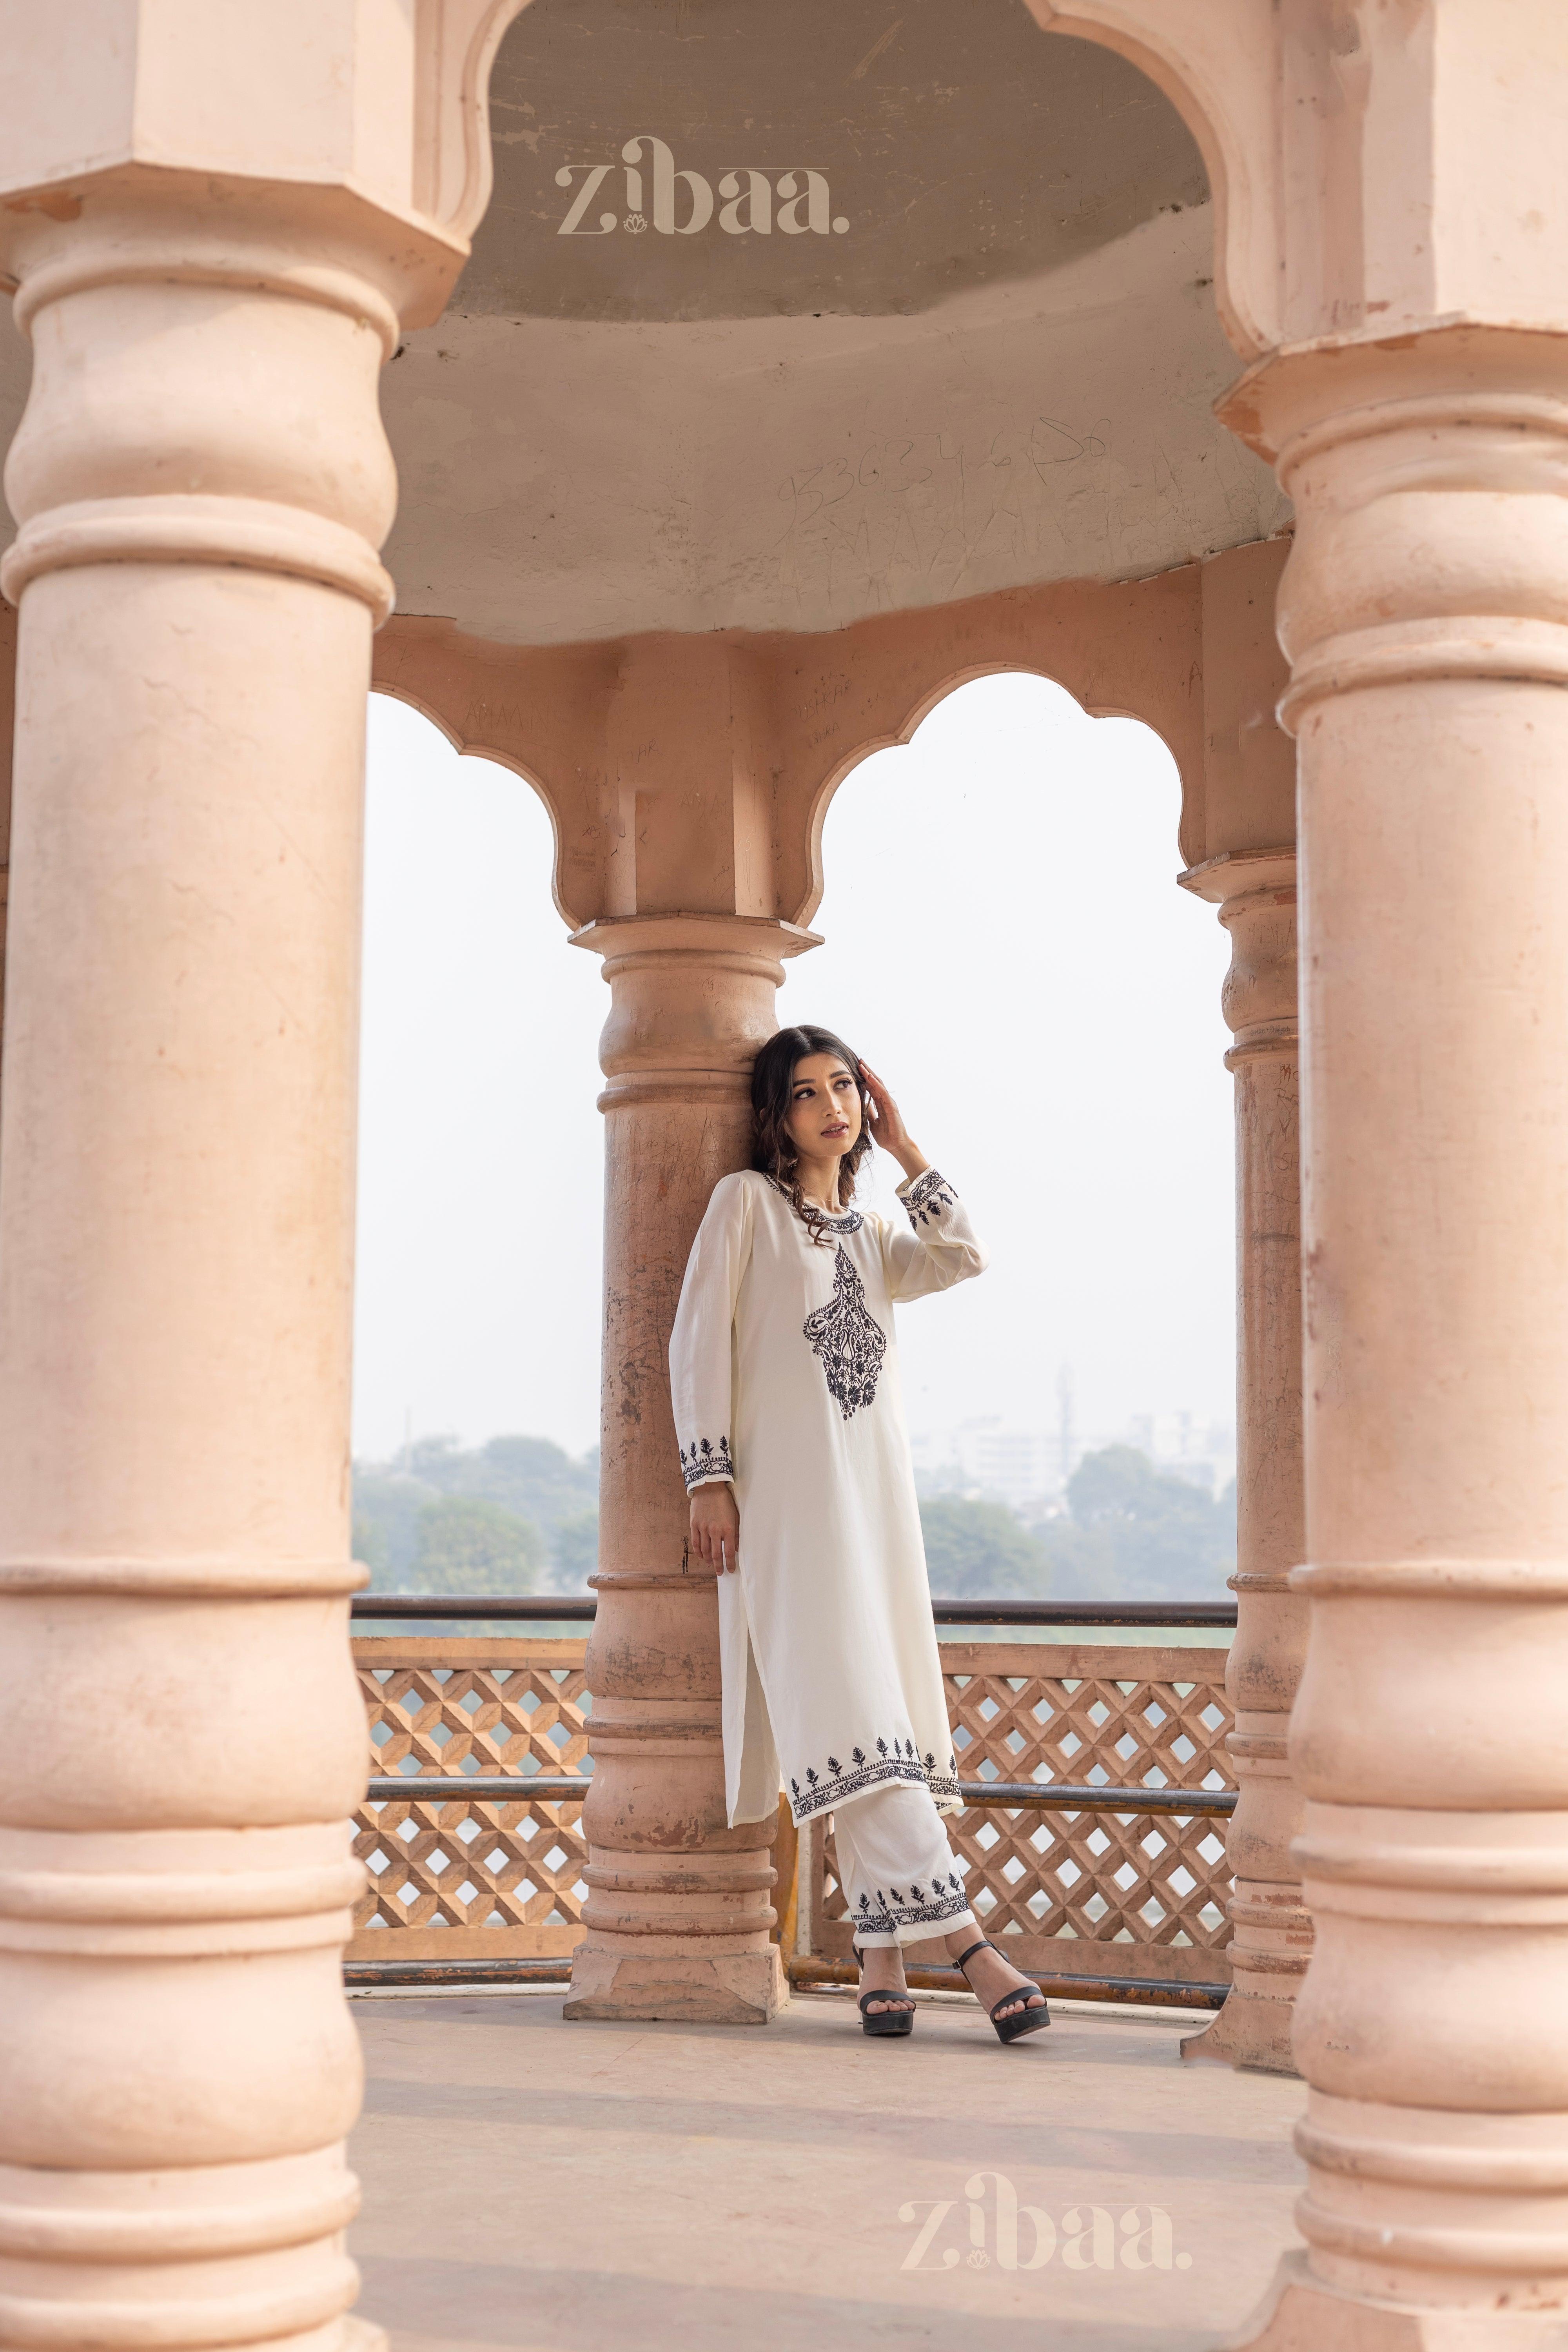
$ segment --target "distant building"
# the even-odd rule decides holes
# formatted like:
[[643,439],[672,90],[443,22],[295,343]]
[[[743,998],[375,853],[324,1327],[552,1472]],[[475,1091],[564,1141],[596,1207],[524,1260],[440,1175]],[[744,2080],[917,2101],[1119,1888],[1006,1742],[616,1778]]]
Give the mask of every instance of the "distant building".
[[1212,1496],[1217,1496],[1236,1475],[1236,1444],[1234,1429],[1223,1423],[1200,1423],[1194,1413],[1181,1410],[1134,1415],[1128,1424],[1124,1441],[1143,1453],[1158,1470],[1184,1478]]
[[1214,1497],[1236,1476],[1235,1433],[1227,1423],[1203,1421],[1187,1410],[1134,1415],[1121,1432],[1075,1442],[1071,1435],[1069,1388],[1056,1428],[1014,1426],[995,1415],[968,1420],[953,1431],[912,1436],[911,1446],[917,1489],[923,1496],[950,1495],[1005,1503],[1027,1522],[1055,1516],[1064,1508],[1067,1481],[1085,1454],[1116,1443],[1132,1445],[1165,1474],[1181,1477]]
[[1022,1516],[1038,1515],[1059,1492],[1058,1442],[1056,1432],[1007,1426],[997,1415],[968,1421],[948,1434],[916,1437],[911,1444],[918,1488],[922,1494],[956,1493],[973,1498],[1004,1502]]

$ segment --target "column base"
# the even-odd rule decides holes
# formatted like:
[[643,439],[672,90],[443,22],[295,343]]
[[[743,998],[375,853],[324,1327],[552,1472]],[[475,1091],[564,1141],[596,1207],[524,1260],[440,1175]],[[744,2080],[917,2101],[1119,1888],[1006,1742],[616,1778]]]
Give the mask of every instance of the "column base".
[[1224,2341],[1222,2352],[1568,2352],[1568,2312],[1508,2312],[1480,2308],[1397,2305],[1345,2294],[1311,2275],[1304,2250],[1285,2254],[1262,2301],[1238,2333]]
[[1195,2033],[1183,2038],[1179,2051],[1184,2061],[1219,2063],[1299,2077],[1292,2049],[1293,1999],[1258,1994],[1237,1983],[1232,1989],[1213,2022]]
[[710,2024],[765,2024],[789,2003],[789,1991],[779,1948],[724,1954],[663,1955],[595,1947],[591,1941],[576,1947],[570,1991],[563,2014],[568,2020],[670,2021]]

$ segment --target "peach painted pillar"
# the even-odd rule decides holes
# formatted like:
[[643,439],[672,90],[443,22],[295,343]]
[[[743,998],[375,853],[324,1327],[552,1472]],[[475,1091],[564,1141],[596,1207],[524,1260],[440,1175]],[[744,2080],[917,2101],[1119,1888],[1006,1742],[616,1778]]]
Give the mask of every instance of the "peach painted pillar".
[[4,961],[9,878],[17,618],[15,607],[0,602],[0,1097],[3,1097]]
[[717,1603],[712,1571],[687,1557],[688,1508],[668,1395],[668,1344],[689,1246],[715,1181],[751,1158],[750,1063],[773,1029],[784,960],[816,943],[810,934],[772,919],[716,915],[648,916],[596,921],[574,937],[603,956],[613,1003],[602,1042],[605,1128],[604,1375],[598,1610],[589,1650],[595,1778],[584,1815],[590,1852],[585,1938],[575,1949],[567,2017],[686,2018],[709,2022],[766,2022],[787,1996],[773,1928],[773,1821],[726,1826]]
[[1233,944],[1223,1007],[1236,1041],[1225,1058],[1235,1077],[1237,1331],[1237,1625],[1226,1665],[1226,1692],[1236,1720],[1226,1743],[1240,1793],[1226,1840],[1235,1886],[1230,1903],[1232,1990],[1215,2022],[1183,2043],[1183,2054],[1291,2073],[1291,2003],[1306,1969],[1312,1936],[1290,1847],[1301,1813],[1287,1756],[1288,1720],[1305,1655],[1307,1603],[1289,1589],[1290,1571],[1303,1559],[1300,1265],[1295,856],[1284,850],[1225,853],[1182,876],[1184,886],[1215,903]]
[[1292,2073],[1292,2002],[1306,1969],[1312,1937],[1291,1847],[1302,1813],[1287,1754],[1288,1720],[1306,1654],[1307,1602],[1289,1590],[1289,1572],[1304,1559],[1294,746],[1274,717],[1288,674],[1275,635],[1275,598],[1289,542],[1281,541],[1229,551],[1203,567],[1205,858],[1180,877],[1183,886],[1215,905],[1233,948],[1221,1003],[1234,1042],[1225,1059],[1235,1078],[1237,1389],[1237,1626],[1229,1652],[1226,1687],[1236,1722],[1226,1745],[1241,1794],[1227,1831],[1233,1989],[1215,2021],[1183,2043],[1183,2055]]
[[[392,600],[377,555],[395,495],[376,383],[400,320],[459,266],[462,248],[366,195],[377,174],[338,118],[375,59],[289,0],[139,25],[133,6],[16,15],[8,29],[2,244],[35,371],[5,481],[20,529],[0,578],[19,610],[14,838],[0,1168],[0,1643],[7,1693],[0,1878],[0,2343],[26,2347],[331,2348],[380,2335],[346,2315],[357,2285],[342,2238],[357,2196],[342,2154],[362,2074],[340,1967],[360,1874],[348,1838],[369,1759],[348,1647],[350,1350],[363,739],[372,631]],[[51,173],[50,149],[160,159]],[[403,176],[413,163],[411,72]],[[388,11],[377,37],[410,38]]]
[[1299,519],[1279,612],[1293,675],[1283,714],[1299,739],[1302,877],[1308,1564],[1291,1580],[1312,1603],[1309,1656],[1291,1727],[1291,1760],[1308,1802],[1298,1853],[1318,1944],[1298,2005],[1295,2049],[1311,2096],[1299,2144],[1310,2169],[1300,2219],[1309,2246],[1260,2344],[1351,2343],[1342,2296],[1415,2314],[1353,2336],[1356,2346],[1558,2344],[1568,2328],[1568,356],[1551,338],[1456,328],[1376,348],[1279,358],[1242,381],[1230,409],[1275,456]]
[[1556,0],[1028,0],[1037,17],[1120,48],[1173,95],[1199,135],[1215,190],[1215,297],[1246,367],[1218,413],[1279,470],[1298,523],[1278,607],[1291,676],[1280,719],[1298,739],[1306,1557],[1291,1585],[1310,1602],[1308,1655],[1290,1724],[1289,1761],[1306,1804],[1296,1851],[1316,1939],[1295,2015],[1295,2055],[1309,2086],[1303,2238],[1239,2342],[1267,2352],[1542,2352],[1568,2342],[1568,221],[1562,194],[1568,16]]

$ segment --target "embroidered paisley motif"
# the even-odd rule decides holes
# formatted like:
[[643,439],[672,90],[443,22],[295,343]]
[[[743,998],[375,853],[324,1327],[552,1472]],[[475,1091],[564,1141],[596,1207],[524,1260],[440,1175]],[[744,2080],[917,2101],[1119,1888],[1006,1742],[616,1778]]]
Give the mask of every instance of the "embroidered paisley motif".
[[846,1421],[858,1409],[873,1403],[888,1339],[866,1307],[864,1284],[841,1244],[836,1253],[833,1298],[806,1317],[803,1333],[822,1362],[827,1384]]

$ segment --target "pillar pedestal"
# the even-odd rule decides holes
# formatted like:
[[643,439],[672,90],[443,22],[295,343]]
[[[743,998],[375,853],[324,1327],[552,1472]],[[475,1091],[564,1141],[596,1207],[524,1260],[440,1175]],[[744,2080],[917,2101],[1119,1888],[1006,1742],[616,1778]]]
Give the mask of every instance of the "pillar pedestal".
[[1226,1667],[1226,1692],[1236,1720],[1226,1743],[1240,1792],[1226,1841],[1235,1885],[1230,1905],[1232,1990],[1214,2023],[1182,2042],[1182,2056],[1292,2074],[1291,2010],[1311,1951],[1311,1929],[1290,1848],[1302,1815],[1286,1752],[1287,1724],[1305,1656],[1307,1604],[1289,1589],[1289,1573],[1303,1556],[1299,1120],[1295,851],[1283,849],[1238,852],[1212,858],[1179,877],[1184,887],[1216,904],[1234,951],[1221,1002],[1236,1042],[1225,1058],[1236,1079],[1237,1385],[1237,1624]]
[[817,943],[811,933],[770,918],[716,915],[646,915],[590,923],[574,940],[602,954],[613,1004],[602,1042],[606,1127],[604,1386],[599,1606],[588,1653],[595,1770],[583,1818],[588,1843],[586,1937],[576,1949],[565,2016],[764,2024],[788,1999],[771,1900],[775,1819],[728,1827],[724,1788],[717,1602],[712,1571],[688,1556],[689,1511],[668,1396],[668,1345],[690,1244],[717,1180],[750,1161],[750,1064],[773,1029],[784,960]]

